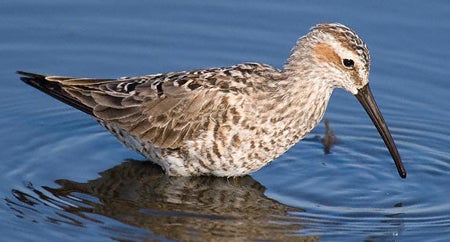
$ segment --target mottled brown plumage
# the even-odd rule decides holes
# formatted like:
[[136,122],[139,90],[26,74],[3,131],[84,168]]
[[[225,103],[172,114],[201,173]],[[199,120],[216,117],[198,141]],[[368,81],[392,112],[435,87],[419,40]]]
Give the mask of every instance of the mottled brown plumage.
[[[373,119],[388,146],[402,176],[406,175],[396,148],[372,97],[368,85],[368,78],[370,62],[368,50],[360,38],[351,29],[339,24],[322,24],[314,27],[309,34],[299,39],[283,70],[259,63],[245,63],[229,67],[175,72],[145,76],[113,79],[70,78],[21,72],[23,81],[93,116],[125,144],[162,166],[167,174],[181,176],[198,175],[241,176],[259,169],[282,154],[312,130],[322,118],[334,87],[342,88],[357,96]],[[362,103],[369,97],[368,104]]]

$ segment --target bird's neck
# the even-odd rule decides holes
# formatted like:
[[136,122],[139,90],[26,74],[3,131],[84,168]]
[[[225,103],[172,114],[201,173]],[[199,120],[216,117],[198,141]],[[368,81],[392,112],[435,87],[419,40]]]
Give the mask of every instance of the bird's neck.
[[274,107],[269,107],[277,117],[279,125],[287,135],[286,136],[286,143],[290,143],[291,146],[295,144],[312,130],[320,121],[324,114],[333,89],[332,87],[322,80],[319,80],[307,72],[301,75],[290,73],[285,69],[286,79],[281,81],[275,103],[278,104]]
[[328,79],[330,75],[328,66],[324,65],[313,56],[313,47],[302,43],[306,40],[302,37],[293,49],[282,71],[284,79],[280,84],[280,88],[284,89],[283,98],[291,108],[292,112],[288,115],[295,117],[293,123],[297,128],[298,134],[301,138],[312,130],[321,120],[326,110],[327,105],[332,93],[334,87]]

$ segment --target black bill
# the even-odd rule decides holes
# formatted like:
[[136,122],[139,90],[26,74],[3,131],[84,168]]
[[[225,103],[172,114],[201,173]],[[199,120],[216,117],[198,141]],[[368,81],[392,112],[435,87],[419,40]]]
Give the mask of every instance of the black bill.
[[364,108],[368,114],[375,125],[382,138],[388,149],[391,155],[394,160],[396,166],[400,177],[405,178],[407,174],[393,139],[387,126],[381,114],[370,89],[369,84],[360,89],[356,95],[355,95],[358,100]]

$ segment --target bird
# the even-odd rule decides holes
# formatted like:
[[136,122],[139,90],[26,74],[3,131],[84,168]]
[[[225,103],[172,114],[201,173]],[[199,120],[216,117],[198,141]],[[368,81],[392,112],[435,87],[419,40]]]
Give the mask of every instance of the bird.
[[406,178],[406,171],[387,125],[376,103],[369,85],[370,57],[368,48],[355,31],[340,23],[324,23],[313,26],[307,34],[298,39],[282,69],[261,63],[251,62],[225,67],[172,72],[114,79],[82,78],[37,74],[18,70],[22,81],[67,104],[91,116],[118,138],[124,145],[138,152],[161,167],[168,176],[202,176],[239,177],[255,172],[283,154],[308,134],[322,119],[334,88],[341,88],[354,95],[366,111],[379,132],[393,159],[400,177]]

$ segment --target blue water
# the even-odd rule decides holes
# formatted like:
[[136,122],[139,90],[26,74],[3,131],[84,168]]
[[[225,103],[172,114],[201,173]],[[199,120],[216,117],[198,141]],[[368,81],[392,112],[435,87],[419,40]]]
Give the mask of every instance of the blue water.
[[[23,1],[3,1],[0,5],[0,111],[1,173],[0,233],[5,241],[44,241],[185,240],[252,240],[299,241],[303,239],[331,241],[450,241],[450,47],[450,5],[445,1],[397,1],[393,2],[343,1],[324,2],[278,1],[108,1]],[[352,95],[340,90],[334,92],[325,116],[338,140],[327,156],[320,141],[325,131],[323,122],[304,140],[274,162],[250,176],[238,179],[202,178],[166,178],[156,166],[133,160],[142,160],[141,156],[125,148],[91,118],[23,84],[14,72],[20,70],[60,75],[99,77],[116,77],[229,65],[249,61],[263,62],[281,68],[297,38],[306,33],[311,26],[323,22],[341,22],[355,29],[369,46],[372,62],[370,78],[372,89],[404,160],[409,176],[404,180],[399,178],[390,156],[367,115]]]

